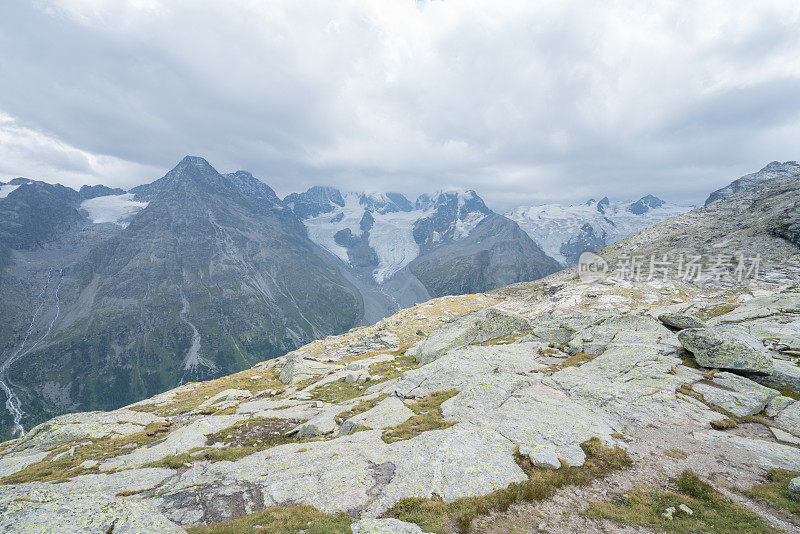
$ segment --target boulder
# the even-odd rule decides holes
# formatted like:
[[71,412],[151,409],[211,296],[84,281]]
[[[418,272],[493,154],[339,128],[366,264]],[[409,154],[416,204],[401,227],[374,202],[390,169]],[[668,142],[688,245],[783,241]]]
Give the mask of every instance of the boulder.
[[774,397],[768,402],[765,408],[765,414],[769,417],[774,417],[787,407],[795,401],[792,398],[780,395],[781,396]]
[[791,444],[796,445],[800,445],[800,437],[795,436],[777,427],[771,426],[770,430],[777,441]]
[[424,534],[421,528],[415,524],[405,522],[392,518],[386,518],[384,519],[363,519],[357,522],[351,524],[351,528],[352,534]]
[[451,323],[445,324],[436,329],[424,340],[417,345],[415,351],[415,357],[419,363],[428,363],[436,359],[452,348],[462,347],[474,343],[479,343],[531,328],[530,323],[522,317],[504,312],[492,308],[488,308],[464,316]]
[[678,338],[683,347],[690,351],[699,365],[709,368],[727,369],[766,374],[772,373],[773,369],[772,359],[766,351],[760,341],[743,330],[736,327],[694,328],[682,330],[678,333]]
[[800,477],[796,477],[791,480],[788,485],[788,491],[789,495],[793,500],[800,501]]
[[334,364],[330,364],[314,359],[296,355],[288,358],[281,370],[279,378],[284,384],[293,384],[328,374],[343,368],[343,366]]
[[309,420],[299,425],[287,433],[288,436],[294,435],[301,440],[331,434],[336,430],[338,426],[335,419],[345,408],[335,406],[330,409],[326,410]]
[[369,372],[365,369],[362,369],[354,371],[349,371],[345,374],[344,378],[345,382],[349,384],[356,383],[360,384],[371,380],[372,378]]
[[558,469],[562,466],[555,449],[551,447],[532,447],[524,445],[519,448],[520,455],[521,454],[528,457],[534,466],[546,469]]
[[766,387],[744,377],[726,372],[717,372],[711,380],[698,382],[691,387],[695,392],[700,393],[704,396],[705,400],[739,417],[753,415],[762,411],[770,400],[780,396],[779,391]]
[[669,327],[681,330],[691,328],[705,328],[705,324],[694,317],[686,315],[673,313],[665,313],[658,316],[658,320],[665,325]]
[[351,433],[360,427],[366,427],[372,429],[381,429],[393,427],[401,424],[414,415],[414,412],[404,404],[402,400],[395,396],[390,396],[380,402],[374,407],[367,411],[350,418],[343,422],[340,431],[340,435],[346,435]]
[[780,412],[775,418],[774,422],[776,426],[796,436],[800,437],[800,401],[796,401]]
[[773,369],[772,374],[756,378],[759,382],[765,385],[778,388],[788,388],[800,394],[800,367],[794,362],[777,359],[773,359]]
[[244,399],[249,399],[254,395],[248,390],[244,390],[232,388],[220,392],[211,397],[200,404],[199,408],[200,408],[223,404],[235,404]]

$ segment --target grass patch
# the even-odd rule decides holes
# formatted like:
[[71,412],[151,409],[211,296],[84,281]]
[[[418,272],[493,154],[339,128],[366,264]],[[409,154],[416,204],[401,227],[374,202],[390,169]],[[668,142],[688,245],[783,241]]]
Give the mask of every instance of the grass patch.
[[296,419],[261,418],[255,418],[239,422],[232,426],[207,436],[206,445],[223,444],[221,448],[195,448],[183,453],[172,455],[147,464],[143,467],[163,467],[178,469],[193,461],[206,460],[213,462],[220,461],[233,461],[266,449],[279,445],[290,443],[298,443],[297,439],[285,436],[287,432],[304,421]]
[[727,418],[719,420],[713,421],[710,422],[711,427],[716,430],[725,430],[735,428],[739,425],[734,419]]
[[675,459],[682,460],[688,458],[689,454],[685,451],[681,449],[674,449],[666,450],[665,454],[670,457]]
[[414,357],[403,353],[402,355],[398,355],[394,360],[383,362],[374,363],[368,367],[370,375],[382,377],[377,382],[388,380],[399,377],[406,371],[417,368],[420,366]]
[[587,456],[586,462],[580,467],[563,466],[557,470],[546,470],[533,467],[530,463],[518,456],[518,460],[529,477],[526,481],[512,484],[507,488],[483,496],[462,498],[447,504],[436,496],[430,499],[408,498],[399,501],[382,516],[391,517],[418,524],[425,532],[441,533],[454,531],[462,533],[469,532],[475,518],[493,512],[505,512],[513,504],[519,502],[534,502],[546,499],[554,495],[558,488],[570,485],[586,486],[596,479],[607,475],[614,471],[632,465],[632,461],[623,449],[616,447],[606,447],[595,437],[581,445]]
[[290,419],[258,417],[241,421],[229,427],[207,436],[207,445],[221,444],[227,447],[257,447],[266,448],[298,441],[286,436],[288,432],[305,421],[300,419]]
[[723,303],[717,305],[699,310],[696,315],[701,320],[706,320],[726,314],[734,310],[741,305],[737,303]]
[[788,487],[789,482],[795,477],[800,476],[800,472],[794,472],[778,469],[771,469],[767,474],[768,483],[763,485],[757,485],[745,493],[750,496],[767,502],[774,506],[788,511],[796,516],[800,516],[800,502],[794,500],[789,496]]
[[474,345],[483,346],[489,346],[510,344],[515,342],[532,332],[532,329],[528,328],[512,333],[499,337],[488,340],[482,342],[474,343]]
[[335,403],[347,401],[363,395],[368,385],[355,382],[351,383],[346,382],[344,378],[338,380],[326,383],[322,385],[315,387],[311,390],[311,394],[315,400],[319,400],[324,402]]
[[572,367],[578,367],[596,358],[598,355],[587,354],[580,352],[570,356],[560,363],[555,365],[551,368],[554,372],[565,368]]
[[[39,462],[34,463],[19,471],[0,479],[0,484],[15,484],[36,481],[63,481],[78,475],[100,472],[98,467],[84,468],[79,466],[88,459],[99,463],[153,442],[163,437],[169,429],[170,425],[166,422],[157,422],[146,426],[143,431],[127,436],[119,438],[103,438],[81,446],[74,442],[63,443],[53,449],[48,456]],[[69,450],[72,446],[76,446],[74,452],[71,456],[67,454],[57,460],[53,458]]]
[[398,426],[383,433],[382,438],[384,442],[389,443],[410,439],[426,431],[445,429],[455,424],[455,422],[444,421],[440,405],[460,392],[454,389],[433,393],[409,406],[413,410],[417,414]]
[[230,521],[204,526],[191,527],[186,530],[190,534],[236,534],[257,532],[267,534],[295,534],[301,531],[311,534],[351,534],[350,524],[352,520],[344,513],[336,514],[326,514],[310,506],[300,505],[279,507],[243,516]]
[[[683,533],[710,532],[725,534],[738,534],[742,532],[762,534],[777,532],[761,520],[757,515],[743,507],[727,499],[690,471],[685,471],[675,482],[676,489],[658,490],[646,488],[639,488],[617,497],[611,503],[595,503],[585,512],[591,517],[610,519],[622,524],[646,526],[665,531]],[[669,506],[677,509],[672,520],[667,519],[661,515]],[[678,509],[680,504],[686,504],[693,512],[692,516]]]
[[795,400],[800,400],[800,393],[790,388],[786,387],[776,387],[778,388],[772,387],[779,391],[781,395],[787,397],[791,398]]

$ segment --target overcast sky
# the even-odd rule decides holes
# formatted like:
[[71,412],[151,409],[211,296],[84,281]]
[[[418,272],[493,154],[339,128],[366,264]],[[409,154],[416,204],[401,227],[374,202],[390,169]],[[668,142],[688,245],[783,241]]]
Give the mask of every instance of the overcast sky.
[[773,160],[800,159],[800,5],[799,1],[640,2],[337,0],[232,0],[199,2],[186,0],[5,0],[0,3],[0,180],[21,175],[76,186],[86,183],[128,187],[160,177],[186,154],[201,155],[222,172],[245,168],[283,194],[321,183],[346,189],[395,190],[411,196],[449,186],[473,188],[495,209],[554,201],[581,201],[589,197],[634,198],[650,192],[675,203],[701,203],[710,191]]

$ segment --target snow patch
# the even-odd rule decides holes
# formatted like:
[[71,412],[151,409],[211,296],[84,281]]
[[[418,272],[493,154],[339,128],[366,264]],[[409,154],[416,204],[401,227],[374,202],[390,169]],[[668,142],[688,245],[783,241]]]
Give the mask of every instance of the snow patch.
[[458,219],[455,221],[454,232],[454,239],[457,240],[468,236],[471,231],[487,216],[480,212],[474,211],[467,214],[467,216],[463,219]]
[[111,223],[126,227],[128,223],[127,220],[142,209],[147,206],[147,202],[135,201],[132,192],[120,195],[111,195],[98,197],[86,200],[81,203],[81,208],[87,211],[91,220],[95,223]]
[[3,198],[7,197],[9,194],[20,186],[20,184],[8,184],[4,185],[0,185],[0,199]]

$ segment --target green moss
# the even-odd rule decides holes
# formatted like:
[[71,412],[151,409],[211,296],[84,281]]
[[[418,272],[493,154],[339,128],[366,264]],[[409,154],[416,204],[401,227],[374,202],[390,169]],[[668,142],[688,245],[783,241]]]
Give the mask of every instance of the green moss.
[[757,485],[745,493],[752,497],[766,501],[774,506],[788,511],[796,516],[800,516],[800,502],[794,500],[789,496],[788,489],[789,482],[795,477],[800,476],[800,472],[795,472],[778,469],[771,469],[768,473],[768,483],[763,485]]
[[321,512],[310,506],[297,506],[278,507],[251,514],[229,521],[212,525],[191,527],[186,530],[190,534],[239,534],[257,532],[265,534],[296,534],[301,531],[311,534],[350,534],[351,519],[345,514],[328,514]]
[[437,497],[428,499],[408,498],[399,501],[382,516],[391,517],[418,524],[425,532],[443,533],[448,532],[470,532],[474,518],[494,512],[505,512],[515,502],[534,502],[546,499],[554,495],[557,489],[569,485],[583,486],[614,471],[632,465],[632,461],[623,449],[606,447],[595,437],[581,445],[587,456],[586,462],[580,467],[563,466],[557,470],[547,470],[533,467],[528,460],[518,456],[518,461],[529,477],[526,481],[512,484],[507,488],[483,496],[462,498],[447,504]]
[[459,393],[457,389],[435,392],[411,405],[410,408],[417,414],[398,426],[383,433],[382,438],[384,442],[389,443],[410,439],[426,431],[444,429],[456,424],[444,420],[441,408],[441,404]]
[[[711,532],[723,534],[738,534],[742,532],[761,534],[777,532],[762,521],[757,515],[743,507],[727,499],[691,472],[686,471],[675,482],[676,489],[657,490],[650,488],[639,488],[619,496],[609,503],[595,503],[585,512],[591,517],[610,519],[622,524],[645,526],[661,531],[684,533]],[[669,506],[677,509],[671,521],[661,515]],[[691,516],[677,508],[684,503],[694,512]]]

